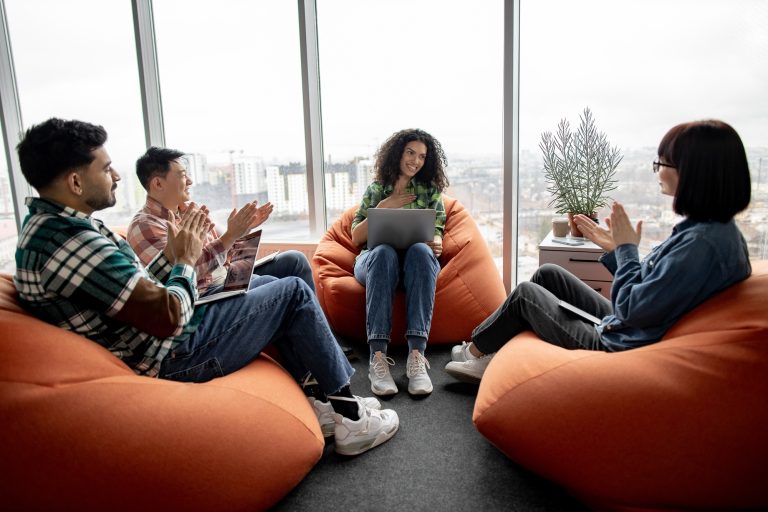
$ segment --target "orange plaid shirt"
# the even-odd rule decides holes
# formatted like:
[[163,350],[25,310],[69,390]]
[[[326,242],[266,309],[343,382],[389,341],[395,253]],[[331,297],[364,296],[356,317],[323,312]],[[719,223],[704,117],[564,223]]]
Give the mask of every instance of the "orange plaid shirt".
[[[181,218],[178,212],[172,212],[166,208],[158,201],[148,196],[145,205],[132,219],[127,229],[127,240],[145,267],[159,252],[163,251],[167,244],[168,222],[180,223]],[[195,264],[198,292],[202,295],[214,282],[213,270],[224,266],[227,253],[217,231],[213,227],[206,237],[206,242],[201,256]]]

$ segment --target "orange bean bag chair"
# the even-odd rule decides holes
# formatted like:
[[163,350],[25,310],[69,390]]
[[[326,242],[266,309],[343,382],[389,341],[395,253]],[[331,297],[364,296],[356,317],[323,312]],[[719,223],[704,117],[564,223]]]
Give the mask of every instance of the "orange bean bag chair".
[[[443,243],[443,252],[439,260],[442,267],[437,282],[433,318],[428,339],[430,343],[455,343],[468,339],[473,329],[494,311],[506,299],[506,292],[487,245],[470,214],[456,199],[443,195],[447,215]],[[365,288],[356,281],[353,271],[355,258],[361,250],[351,240],[351,225],[357,206],[347,210],[333,224],[320,241],[312,259],[313,274],[320,303],[334,331],[343,337],[353,340],[366,341]],[[405,290],[399,289],[395,299],[391,343],[405,344]]]
[[711,509],[768,509],[768,311],[768,261],[753,262],[753,276],[706,301],[684,317],[656,344],[625,352],[609,353],[562,349],[542,341],[529,332],[518,335],[500,350],[491,362],[481,382],[473,414],[476,429],[514,461],[562,485],[593,509],[627,511]]
[[231,375],[202,384],[187,384],[138,376],[106,349],[78,335],[35,319],[19,307],[11,277],[0,273],[0,475],[1,509],[11,510],[133,511],[137,510],[248,511],[268,509],[299,483],[323,455],[324,441],[316,417],[299,387],[288,373],[265,355]]

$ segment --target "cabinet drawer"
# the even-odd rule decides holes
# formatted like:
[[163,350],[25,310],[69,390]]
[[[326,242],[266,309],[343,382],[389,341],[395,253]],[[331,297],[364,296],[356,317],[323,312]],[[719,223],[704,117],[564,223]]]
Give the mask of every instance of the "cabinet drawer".
[[539,264],[550,263],[556,264],[568,270],[582,280],[603,281],[612,281],[613,277],[609,271],[597,260],[603,253],[591,252],[557,251],[540,250],[539,255]]
[[599,293],[605,297],[610,300],[610,297],[612,282],[605,281],[583,280],[583,282]]

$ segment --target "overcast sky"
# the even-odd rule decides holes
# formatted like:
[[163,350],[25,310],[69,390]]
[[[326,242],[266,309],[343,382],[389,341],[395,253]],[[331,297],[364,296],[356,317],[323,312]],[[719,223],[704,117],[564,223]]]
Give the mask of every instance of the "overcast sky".
[[[768,3],[763,0],[556,0],[521,0],[521,148],[536,151],[542,130],[554,130],[562,116],[577,124],[580,111],[588,105],[611,142],[623,148],[654,146],[670,126],[686,120],[715,117],[733,124],[748,146],[768,146]],[[318,0],[322,101],[325,149],[336,161],[370,153],[394,130],[417,126],[434,133],[449,154],[502,156],[502,107],[503,3],[499,0],[448,2],[441,0]],[[276,161],[305,160],[296,1],[289,0],[185,1],[154,0],[167,144],[189,152],[243,151]],[[114,159],[130,165],[145,147],[130,4],[127,0],[5,0],[25,124],[32,124],[54,115],[102,123],[110,133],[109,149]]]

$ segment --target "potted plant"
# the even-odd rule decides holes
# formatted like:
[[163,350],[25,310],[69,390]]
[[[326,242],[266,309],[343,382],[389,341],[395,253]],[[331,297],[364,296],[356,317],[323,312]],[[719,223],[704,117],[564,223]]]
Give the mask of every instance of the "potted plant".
[[606,205],[609,198],[606,193],[616,189],[615,171],[623,157],[618,148],[611,146],[605,134],[597,130],[592,112],[587,106],[580,117],[580,123],[576,133],[572,132],[566,119],[561,120],[555,133],[543,132],[539,146],[542,151],[545,176],[548,185],[547,190],[554,196],[549,205],[554,207],[557,214],[568,214],[572,236],[577,237],[583,236],[571,218],[576,214],[584,214],[596,220],[598,209]]

